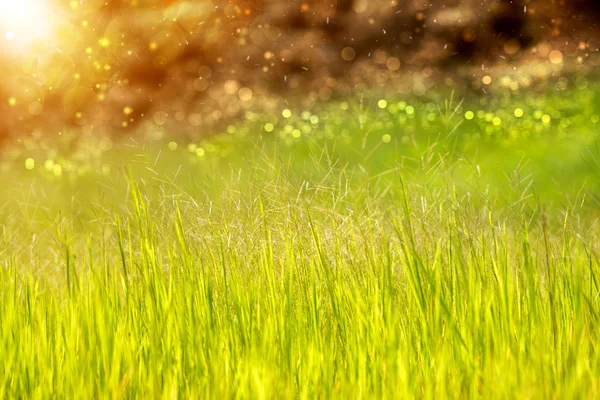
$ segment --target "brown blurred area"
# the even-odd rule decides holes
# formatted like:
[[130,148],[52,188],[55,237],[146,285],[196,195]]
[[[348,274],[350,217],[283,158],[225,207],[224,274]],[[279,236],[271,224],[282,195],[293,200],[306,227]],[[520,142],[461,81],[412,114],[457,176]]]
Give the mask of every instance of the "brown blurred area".
[[58,9],[61,19],[54,41],[17,54],[0,50],[0,137],[55,134],[66,127],[89,131],[96,130],[118,134],[147,123],[196,134],[239,116],[256,107],[268,107],[283,100],[313,103],[376,88],[402,94],[421,95],[438,85],[478,91],[481,76],[497,69],[517,67],[542,80],[552,74],[573,72],[588,73],[600,67],[600,36],[598,32],[600,0],[238,0],[187,1],[167,0],[92,0]]

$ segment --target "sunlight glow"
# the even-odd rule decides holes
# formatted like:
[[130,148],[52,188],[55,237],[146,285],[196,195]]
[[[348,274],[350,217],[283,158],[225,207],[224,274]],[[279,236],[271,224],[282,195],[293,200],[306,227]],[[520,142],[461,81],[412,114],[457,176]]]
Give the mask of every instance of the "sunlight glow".
[[51,27],[51,16],[49,8],[44,0],[0,0],[0,43],[17,48],[28,45],[36,41],[45,39],[50,35]]

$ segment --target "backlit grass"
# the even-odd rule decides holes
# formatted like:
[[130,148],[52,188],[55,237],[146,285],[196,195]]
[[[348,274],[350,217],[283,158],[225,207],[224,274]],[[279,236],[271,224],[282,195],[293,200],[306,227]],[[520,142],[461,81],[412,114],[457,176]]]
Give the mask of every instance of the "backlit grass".
[[[516,113],[477,117],[478,107],[468,104],[438,109],[417,102],[409,115],[395,99],[362,108],[336,105],[317,118],[297,112],[276,119],[260,116],[214,140],[190,143],[162,139],[141,145],[112,144],[92,157],[49,155],[45,149],[14,150],[1,180],[5,192],[0,218],[0,398],[210,397],[215,398],[597,398],[600,394],[600,358],[598,354],[600,277],[598,212],[593,102],[572,111],[557,100],[537,119],[533,104]],[[510,136],[512,130],[531,134]]]

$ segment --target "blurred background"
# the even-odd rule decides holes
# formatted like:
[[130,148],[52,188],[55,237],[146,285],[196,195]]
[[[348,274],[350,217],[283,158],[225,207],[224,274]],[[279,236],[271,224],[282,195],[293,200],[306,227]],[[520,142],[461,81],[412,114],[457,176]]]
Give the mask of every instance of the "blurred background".
[[307,109],[326,101],[378,90],[409,96],[427,96],[430,89],[482,93],[500,89],[514,91],[547,90],[549,83],[573,73],[581,78],[594,74],[600,65],[600,36],[598,30],[600,0],[195,0],[0,0],[0,141],[22,135],[56,135],[67,129],[90,132],[98,130],[115,136],[148,125],[164,127],[183,134],[198,135],[246,115],[249,110],[268,110],[283,102],[297,102]]

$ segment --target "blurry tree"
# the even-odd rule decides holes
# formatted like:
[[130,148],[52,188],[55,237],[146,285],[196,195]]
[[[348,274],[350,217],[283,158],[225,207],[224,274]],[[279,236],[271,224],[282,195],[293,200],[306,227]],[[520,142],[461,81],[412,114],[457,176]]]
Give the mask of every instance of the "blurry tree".
[[240,114],[255,101],[269,94],[304,95],[310,92],[325,100],[336,94],[346,94],[358,85],[386,84],[397,77],[418,72],[431,80],[464,70],[480,69],[480,65],[540,62],[600,66],[597,20],[600,13],[600,2],[595,0],[213,0],[82,0],[52,4],[56,18],[52,35],[29,46],[26,51],[10,52],[6,39],[0,42],[0,138],[15,133],[43,133],[70,124],[85,129],[119,130],[133,127],[143,120],[161,125],[175,123],[195,129]]

